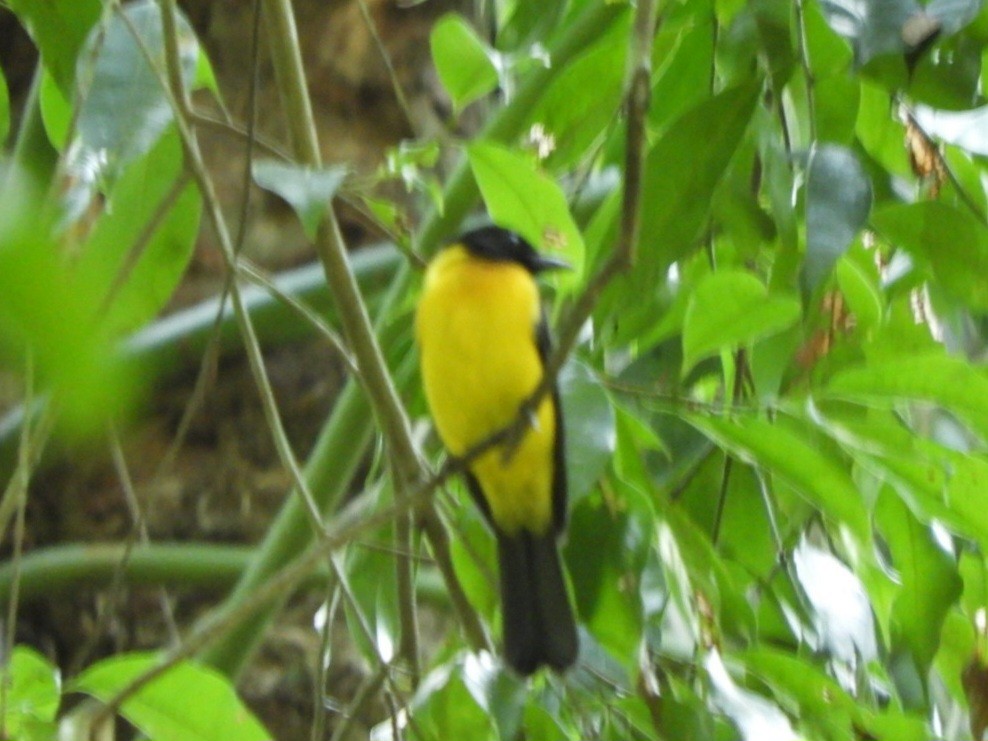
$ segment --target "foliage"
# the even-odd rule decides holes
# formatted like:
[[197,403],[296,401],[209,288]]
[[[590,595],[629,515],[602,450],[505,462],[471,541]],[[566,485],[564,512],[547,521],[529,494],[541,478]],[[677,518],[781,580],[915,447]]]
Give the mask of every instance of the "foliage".
[[[366,392],[345,390],[279,521],[214,624],[186,644],[191,654],[212,641],[221,647],[205,658],[232,675],[247,660],[277,602],[334,547],[334,592],[354,644],[394,703],[373,738],[716,739],[980,739],[987,726],[988,379],[983,364],[988,338],[987,8],[977,0],[665,0],[649,56],[651,100],[643,139],[629,125],[636,6],[587,0],[493,2],[496,32],[487,40],[466,17],[444,15],[431,34],[431,54],[459,121],[483,106],[490,123],[470,139],[403,142],[380,173],[428,194],[410,214],[310,161],[253,163],[257,183],[285,197],[323,250],[337,189],[384,216],[391,229],[422,225],[395,237],[427,258],[479,206],[544,249],[562,252],[576,269],[548,290],[553,317],[564,317],[587,295],[593,311],[561,375],[572,492],[565,558],[581,626],[581,663],[566,676],[538,675],[526,685],[477,644],[498,621],[492,538],[458,483],[434,500],[432,527],[452,533],[451,545],[357,518],[409,503],[397,441],[410,426],[390,423],[363,354],[357,363]],[[195,173],[195,152],[179,96],[167,87],[166,62],[186,86],[209,78],[189,25],[180,19],[174,48],[151,0],[102,12],[97,2],[10,2],[42,52],[37,101],[59,162],[39,188],[59,197],[0,199],[0,353],[87,432],[125,411],[107,400],[132,397],[136,377],[115,349],[124,333],[147,325],[165,304],[187,265],[202,208],[216,205]],[[196,664],[181,663],[120,706],[124,716],[154,738],[263,738],[224,679]],[[394,269],[389,287],[364,296],[378,311],[377,334],[391,376],[413,417],[424,409],[410,351],[411,261]],[[21,648],[10,659],[4,723],[27,738],[50,738],[61,689],[55,671]],[[118,655],[90,667],[66,686],[106,700],[160,661],[145,655]],[[464,627],[428,650],[410,656],[408,600],[434,598],[440,575],[439,607]],[[631,188],[641,188],[641,228],[632,268],[586,295],[629,223],[624,207]],[[46,158],[28,146],[33,118],[27,111],[3,174],[7,194]],[[370,466],[354,510],[333,519],[374,431],[394,464]],[[350,548],[354,520],[396,539],[393,551]],[[336,304],[333,316],[353,353],[363,352],[349,306]],[[8,491],[16,492],[36,459],[25,434]],[[640,185],[627,180],[629,156],[640,146],[645,164]],[[194,695],[219,719],[174,713]],[[442,146],[462,162],[448,175],[435,167]],[[322,545],[299,557],[313,537],[312,517],[321,518]],[[9,122],[6,88],[0,84],[0,138]],[[433,555],[428,564],[402,563],[410,547]],[[257,344],[248,317],[238,325],[248,349]],[[48,215],[37,229],[25,229],[24,213]],[[423,452],[435,463],[442,453],[431,440]]]

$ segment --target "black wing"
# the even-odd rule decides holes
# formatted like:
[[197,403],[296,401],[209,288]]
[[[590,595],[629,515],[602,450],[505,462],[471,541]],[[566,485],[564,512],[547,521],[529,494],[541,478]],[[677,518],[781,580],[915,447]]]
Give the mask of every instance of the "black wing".
[[[566,470],[564,421],[562,407],[556,382],[553,378],[550,393],[555,421],[555,436],[553,452],[552,510],[554,531],[558,535],[565,529],[567,515],[567,495],[568,487]],[[536,343],[538,352],[544,366],[551,352],[551,340],[548,324],[543,313],[536,327]]]

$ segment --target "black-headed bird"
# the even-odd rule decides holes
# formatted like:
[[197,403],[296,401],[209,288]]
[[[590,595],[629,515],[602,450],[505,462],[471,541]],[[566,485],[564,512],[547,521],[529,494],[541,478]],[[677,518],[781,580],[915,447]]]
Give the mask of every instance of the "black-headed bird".
[[[416,317],[416,329],[425,394],[440,437],[452,456],[460,456],[517,420],[522,406],[541,382],[549,347],[549,335],[535,278],[539,272],[565,266],[565,262],[540,254],[516,233],[497,227],[484,227],[467,233],[438,253],[428,266]],[[556,543],[565,526],[567,490],[562,413],[556,384],[542,399],[520,439],[490,448],[469,464],[465,476],[468,488],[496,535],[506,663],[519,673],[528,676],[543,664],[560,671],[574,663],[578,652],[577,632]]]

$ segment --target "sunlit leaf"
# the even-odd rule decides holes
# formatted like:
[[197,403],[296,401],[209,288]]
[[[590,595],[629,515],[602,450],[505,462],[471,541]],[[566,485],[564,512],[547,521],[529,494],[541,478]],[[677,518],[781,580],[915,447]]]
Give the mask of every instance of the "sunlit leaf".
[[[214,669],[184,661],[139,690],[122,704],[121,712],[130,722],[149,736],[162,741],[214,741],[223,738],[245,741],[267,741],[271,736],[237,697],[233,686]],[[108,700],[142,674],[158,665],[162,657],[153,653],[132,653],[117,655],[94,664],[73,680],[70,690],[90,694],[102,700]],[[189,697],[195,697],[195,704],[190,706]]]
[[171,297],[191,257],[198,230],[201,204],[197,188],[183,174],[182,148],[176,131],[164,136],[150,152],[127,167],[108,194],[107,206],[80,251],[80,257],[75,268],[83,278],[103,287],[105,313],[102,320],[108,332],[118,335],[124,331],[134,329],[153,317]]
[[10,738],[31,738],[29,730],[33,725],[53,722],[60,703],[60,679],[58,670],[38,652],[25,646],[15,646],[5,670],[10,682],[5,695],[3,726]]
[[482,42],[474,30],[461,15],[450,13],[440,18],[433,27],[430,38],[432,55],[439,77],[450,96],[456,109],[461,110],[468,104],[494,90],[498,83],[498,71],[493,61],[496,53]]
[[956,145],[973,154],[988,155],[988,106],[965,111],[949,111],[937,110],[925,105],[916,105],[912,112],[917,122],[924,132],[943,141]]
[[903,357],[894,361],[878,362],[846,370],[836,375],[825,389],[828,395],[850,400],[887,406],[894,403],[912,400],[934,402],[948,409],[969,424],[983,439],[988,439],[988,377],[962,360],[940,355],[914,357]]
[[726,348],[731,348],[781,331],[799,319],[801,306],[796,298],[769,294],[768,289],[754,276],[743,271],[724,270],[709,275],[694,289],[684,317],[683,336],[683,374],[688,373],[697,362]]
[[537,248],[561,256],[570,263],[572,270],[560,276],[560,285],[573,287],[583,274],[584,246],[582,236],[571,215],[565,195],[559,186],[543,172],[534,167],[529,159],[506,147],[492,142],[476,141],[466,148],[470,164],[492,219],[499,225],[516,231]]

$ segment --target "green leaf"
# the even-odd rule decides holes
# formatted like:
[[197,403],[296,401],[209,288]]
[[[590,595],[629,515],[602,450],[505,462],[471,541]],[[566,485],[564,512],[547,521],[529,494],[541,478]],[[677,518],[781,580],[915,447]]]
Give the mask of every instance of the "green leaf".
[[[173,119],[172,105],[164,87],[165,51],[160,8],[155,0],[139,0],[121,7],[119,13],[112,13],[106,27],[90,34],[80,58],[79,85],[83,95],[78,114],[76,130],[80,145],[70,165],[82,177],[97,178],[112,181],[124,165],[149,151]],[[195,76],[198,54],[198,44],[189,22],[179,13],[178,29],[182,71],[187,85],[191,84]]]
[[688,251],[704,227],[714,192],[741,141],[750,121],[761,87],[760,81],[733,88],[706,100],[682,115],[650,150],[646,161],[642,197],[643,204],[640,251],[641,264],[635,270],[655,277]]
[[551,151],[546,159],[547,166],[551,168],[570,166],[601,138],[614,116],[614,111],[618,107],[623,90],[627,34],[626,24],[618,23],[604,39],[561,71],[541,95],[529,118],[532,127],[540,126],[551,143]]
[[49,140],[54,148],[59,151],[63,151],[68,139],[73,117],[73,109],[71,104],[58,86],[54,78],[49,71],[45,70],[42,77],[40,92],[40,106],[43,123]]
[[879,498],[875,513],[877,524],[889,548],[901,587],[892,609],[893,649],[904,648],[910,652],[919,669],[921,677],[925,675],[938,649],[942,624],[950,608],[960,596],[962,585],[954,561],[935,541],[928,527],[921,525],[899,498],[886,494]]
[[500,738],[505,739],[516,738],[522,721],[527,691],[525,682],[511,674],[503,671],[486,657],[471,654],[464,659],[462,674],[463,683],[479,707],[493,719]]
[[846,525],[862,544],[870,541],[867,511],[855,485],[844,464],[825,453],[791,427],[785,427],[752,417],[729,419],[688,415],[684,419],[714,442],[742,461],[761,466],[786,481],[833,522]]
[[42,388],[56,390],[59,395],[60,420],[75,434],[86,434],[102,429],[108,417],[126,411],[135,391],[134,369],[122,362],[101,322],[102,287],[68,269],[61,251],[49,237],[51,227],[38,217],[46,211],[31,195],[32,184],[24,180],[13,182],[0,217],[0,355],[12,360],[14,369],[22,369],[30,352]]
[[878,328],[881,323],[885,307],[882,293],[879,287],[879,278],[876,273],[873,261],[868,265],[862,265],[862,261],[849,254],[843,256],[836,264],[836,278],[841,291],[845,297],[859,327],[866,331]]
[[614,453],[616,442],[616,425],[614,409],[600,382],[588,367],[578,362],[570,362],[565,365],[559,376],[559,386],[564,416],[569,494],[571,505],[587,494],[597,483]]
[[[239,699],[229,681],[214,669],[189,662],[178,664],[125,700],[120,713],[145,734],[160,741],[224,741],[230,739],[241,741],[266,741],[272,737]],[[144,652],[118,655],[98,662],[80,674],[70,685],[69,690],[90,694],[104,701],[108,700],[136,678],[159,664],[162,658],[156,653]]]
[[259,186],[282,197],[293,209],[300,220],[306,235],[310,240],[315,238],[318,227],[327,212],[334,196],[344,181],[347,174],[346,168],[341,166],[316,169],[270,160],[258,160],[253,163],[252,176]]
[[683,375],[687,374],[699,360],[718,353],[721,349],[734,347],[784,330],[800,318],[800,304],[796,298],[770,295],[766,287],[754,276],[743,271],[722,270],[705,277],[694,290],[685,313],[683,332]]
[[922,265],[926,266],[943,288],[963,301],[971,308],[981,311],[988,309],[988,228],[967,210],[937,201],[924,201],[919,203],[889,206],[876,212],[872,219],[875,228],[887,239],[906,250]]
[[808,164],[806,204],[807,249],[803,272],[803,283],[809,293],[813,293],[829,276],[837,261],[844,253],[861,228],[865,225],[871,205],[871,188],[869,179],[855,156],[850,150],[840,146],[825,144],[813,150]]
[[560,286],[569,287],[577,285],[583,272],[584,248],[582,236],[570,213],[565,195],[555,181],[533,166],[530,160],[506,147],[492,142],[474,141],[467,149],[470,164],[492,219],[501,226],[514,230],[538,248],[557,253],[570,263],[572,270],[561,276]]
[[40,654],[34,650],[25,646],[15,646],[6,669],[10,679],[10,684],[7,689],[5,708],[6,712],[2,724],[9,738],[20,738],[22,733],[27,737],[27,729],[34,724],[53,722],[60,703],[60,683],[59,672]]
[[498,84],[498,72],[493,60],[497,53],[486,46],[466,20],[458,14],[449,13],[437,20],[430,37],[430,44],[434,63],[441,82],[453,101],[454,107],[458,112],[472,102],[494,90]]
[[984,439],[988,439],[988,379],[984,374],[962,360],[941,355],[920,357],[905,357],[882,361],[840,372],[832,379],[824,391],[824,395],[857,402],[887,406],[906,401],[921,401],[934,402],[948,409],[971,426]]
[[76,68],[76,61],[87,34],[100,17],[102,6],[101,0],[11,0],[8,4],[28,30],[40,51],[43,63],[53,76],[66,97],[71,97]]
[[76,268],[83,279],[101,285],[107,308],[103,323],[113,336],[134,329],[155,316],[171,297],[191,257],[198,230],[201,208],[198,190],[184,175],[182,147],[177,133],[173,128],[149,153],[126,168],[109,193],[107,207],[95,225],[83,247]]
[[674,118],[698,103],[706,96],[713,62],[715,29],[713,18],[701,16],[685,27],[669,31],[661,30],[656,40],[656,50],[660,52],[666,34],[675,34],[675,45],[671,52],[671,58],[656,70],[652,92],[652,104],[648,111],[649,125],[656,130],[664,129]]

